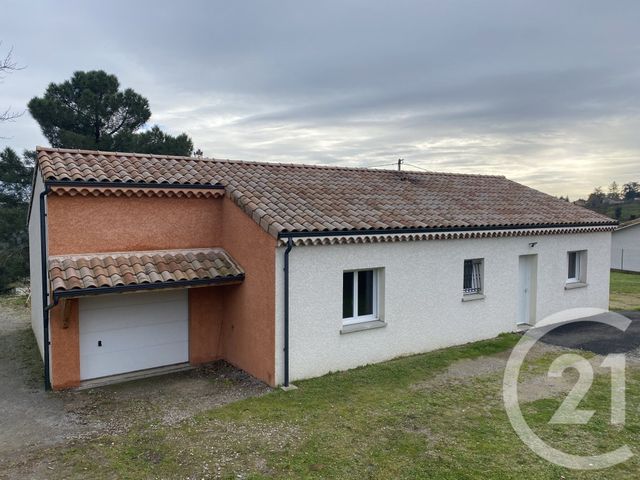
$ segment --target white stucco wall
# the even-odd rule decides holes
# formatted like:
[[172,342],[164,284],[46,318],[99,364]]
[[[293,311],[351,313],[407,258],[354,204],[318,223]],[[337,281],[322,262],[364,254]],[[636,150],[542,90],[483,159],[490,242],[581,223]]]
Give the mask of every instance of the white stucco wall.
[[39,197],[44,188],[44,185],[39,172],[36,172],[36,180],[34,188],[32,204],[28,227],[29,231],[30,276],[31,290],[31,318],[32,326],[39,348],[42,357],[44,357],[42,299],[42,290],[41,283],[42,279],[41,270],[40,229],[40,212]]
[[[295,246],[290,254],[290,380],[296,380],[407,355],[494,337],[500,333],[516,330],[518,303],[519,255],[537,254],[537,280],[536,321],[561,310],[580,307],[608,308],[611,233],[586,233],[582,234],[480,239],[420,241],[353,245]],[[383,317],[388,326],[378,329],[342,334],[342,275],[344,270],[365,268],[384,268]],[[462,303],[463,260],[484,257],[484,299]],[[277,248],[276,275],[276,367],[278,384],[283,380],[283,248]],[[567,274],[567,251],[588,250],[587,287],[565,290]],[[537,242],[536,247],[529,247],[529,242]]]
[[611,262],[611,268],[620,269],[631,271],[640,272],[640,224],[636,224],[613,232],[612,237]]

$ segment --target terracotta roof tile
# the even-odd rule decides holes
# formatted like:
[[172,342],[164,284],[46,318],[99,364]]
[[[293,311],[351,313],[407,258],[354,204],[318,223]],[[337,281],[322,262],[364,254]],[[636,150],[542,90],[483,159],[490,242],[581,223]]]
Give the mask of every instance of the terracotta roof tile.
[[111,182],[131,181],[153,184],[165,181],[186,185],[223,185],[227,195],[264,229],[274,236],[288,232],[321,232],[354,230],[423,228],[448,229],[531,227],[550,225],[610,225],[616,223],[609,218],[498,176],[420,172],[234,161],[196,158],[38,148],[38,163],[45,180],[69,180],[86,181],[107,180]]
[[245,273],[242,269],[223,249],[196,249],[180,251],[163,251],[120,253],[107,253],[72,256],[50,256],[49,261],[49,275],[54,291],[66,291],[78,289],[114,287],[146,284],[167,283],[186,280],[219,280],[227,278],[231,281],[236,280]]
[[157,184],[171,184],[194,185],[217,184],[215,177],[216,166],[209,162],[201,162],[193,158],[90,151],[69,150],[61,149],[47,149],[38,147],[38,162],[44,179],[59,180],[109,182],[127,182]]

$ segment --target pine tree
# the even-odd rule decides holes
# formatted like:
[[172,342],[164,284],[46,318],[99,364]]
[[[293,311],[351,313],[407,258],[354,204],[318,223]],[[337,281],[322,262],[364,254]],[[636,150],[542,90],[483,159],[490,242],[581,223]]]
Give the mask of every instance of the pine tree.
[[101,71],[79,71],[74,73],[71,79],[59,84],[50,83],[42,97],[34,97],[28,104],[29,112],[40,125],[43,134],[53,147],[107,150],[121,150],[138,151],[142,149],[146,153],[181,155],[190,155],[193,149],[192,141],[185,133],[174,137],[161,131],[156,125],[148,132],[140,132],[151,116],[148,100],[131,89],[120,90],[120,85],[117,77]]

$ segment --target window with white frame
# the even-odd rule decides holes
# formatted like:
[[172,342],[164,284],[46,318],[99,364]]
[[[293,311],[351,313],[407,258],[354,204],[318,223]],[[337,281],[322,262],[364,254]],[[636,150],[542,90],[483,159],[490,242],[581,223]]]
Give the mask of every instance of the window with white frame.
[[568,264],[567,283],[575,283],[579,282],[582,283],[586,282],[586,251],[570,251],[568,254]]
[[368,269],[366,270],[347,271],[343,272],[343,324],[347,325],[356,323],[379,320],[378,309],[378,269]]
[[464,261],[463,286],[463,295],[478,295],[483,293],[483,259],[468,259]]

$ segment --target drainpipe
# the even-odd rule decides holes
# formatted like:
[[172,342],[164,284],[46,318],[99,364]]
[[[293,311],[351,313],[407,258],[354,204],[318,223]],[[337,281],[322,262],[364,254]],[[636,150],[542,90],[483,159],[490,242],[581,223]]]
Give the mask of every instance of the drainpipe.
[[284,350],[284,387],[289,387],[289,255],[293,247],[292,237],[290,235],[287,240],[287,246],[284,253]]
[[57,304],[57,301],[48,306],[48,276],[46,220],[45,205],[45,198],[51,190],[51,186],[45,185],[45,189],[41,192],[39,197],[40,215],[40,239],[42,298],[43,318],[43,346],[44,356],[44,382],[45,390],[51,390],[50,371],[50,361],[49,348],[50,344],[49,337],[49,310]]

